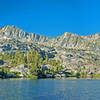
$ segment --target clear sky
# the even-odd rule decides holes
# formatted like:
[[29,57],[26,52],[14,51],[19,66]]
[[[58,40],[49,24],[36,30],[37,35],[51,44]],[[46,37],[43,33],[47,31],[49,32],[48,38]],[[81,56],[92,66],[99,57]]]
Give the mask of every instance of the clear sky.
[[41,35],[48,36],[52,37],[61,35],[64,32],[70,32],[82,35],[88,35],[93,34],[97,32],[100,32],[100,0],[0,0],[0,27],[2,27],[6,25],[13,25],[17,26],[27,32],[32,32],[37,33]]

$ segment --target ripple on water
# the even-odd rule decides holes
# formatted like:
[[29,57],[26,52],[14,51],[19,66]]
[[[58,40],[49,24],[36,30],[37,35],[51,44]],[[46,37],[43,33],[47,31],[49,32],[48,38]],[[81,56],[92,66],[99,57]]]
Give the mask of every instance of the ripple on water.
[[0,100],[100,100],[100,80],[92,79],[60,79],[45,79],[35,80],[37,81],[31,80],[23,79],[21,80],[0,80]]

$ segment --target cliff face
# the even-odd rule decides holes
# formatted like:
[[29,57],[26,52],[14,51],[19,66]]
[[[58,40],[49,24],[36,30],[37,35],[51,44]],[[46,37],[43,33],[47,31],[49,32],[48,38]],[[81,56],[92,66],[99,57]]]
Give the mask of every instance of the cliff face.
[[17,28],[19,27],[11,26],[7,26],[3,28],[0,30],[0,35],[3,37],[7,36],[5,37],[10,38],[14,38],[22,40],[23,39],[30,41],[37,42],[44,42],[49,38],[42,36],[32,33],[30,33],[28,34],[21,29]]
[[[0,48],[3,51],[12,50],[16,50],[16,48],[20,50],[28,50],[33,47],[34,47],[35,44],[35,48],[40,48],[38,49],[43,50],[47,53],[50,53],[54,55],[54,58],[52,59],[57,59],[59,60],[70,69],[74,71],[76,71],[82,68],[87,67],[83,70],[86,71],[89,73],[89,71],[92,72],[98,72],[99,74],[100,64],[100,33],[97,33],[93,35],[87,36],[79,36],[79,35],[67,32],[65,32],[62,36],[54,38],[47,37],[39,35],[33,33],[29,33],[29,34],[25,32],[21,29],[18,28],[14,26],[7,26],[3,28],[0,28],[0,45],[3,45]],[[30,47],[29,43],[30,41],[33,46]],[[97,71],[94,71],[94,67],[95,69]]]
[[20,39],[26,38],[27,34],[27,33],[20,29],[14,26],[7,26],[3,28],[2,28],[0,32],[0,34],[2,37],[5,36],[8,38],[22,38]]
[[[81,36],[71,33],[65,32],[67,33],[65,33],[59,38],[59,42],[56,44],[59,46],[61,46],[65,48],[72,48],[79,49],[90,50],[98,48],[97,44],[98,45],[97,43],[100,42],[99,40],[100,38],[100,34],[99,33],[91,36]],[[94,46],[95,44],[95,48]]]
[[54,38],[47,37],[40,35],[35,34],[33,33],[29,33],[29,34],[25,32],[21,29],[18,28],[14,26],[7,26],[1,29],[0,30],[0,38],[13,39],[17,39],[21,41],[26,41],[31,42],[35,44],[36,43],[41,44],[46,46],[55,47],[55,48],[57,47],[73,49],[79,49],[87,51],[90,51],[95,53],[99,55],[100,55],[100,33],[97,33],[93,35],[87,36],[79,36],[79,35],[67,32],[65,32],[62,36]]
[[8,38],[14,38],[22,40],[33,41],[31,42],[36,43],[43,44],[49,46],[53,46],[57,47],[59,46],[63,48],[69,48],[78,49],[89,50],[94,51],[96,52],[100,50],[100,33],[97,33],[93,35],[87,36],[80,36],[72,33],[66,32],[61,36],[56,38],[52,38],[39,35],[32,33],[27,34],[27,33],[20,29],[14,26],[7,26],[1,29],[0,30],[0,34],[2,38],[6,36]]

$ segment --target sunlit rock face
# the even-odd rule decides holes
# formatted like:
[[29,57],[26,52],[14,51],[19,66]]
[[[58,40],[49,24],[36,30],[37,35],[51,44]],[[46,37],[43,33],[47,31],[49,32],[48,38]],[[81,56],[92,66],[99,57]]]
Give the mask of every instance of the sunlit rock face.
[[27,33],[20,29],[14,26],[5,26],[5,27],[1,29],[1,35],[3,36],[7,36],[9,38],[22,38],[20,39],[26,38],[27,34]]
[[0,50],[4,52],[8,51],[12,51],[19,50],[23,52],[27,51],[32,48],[34,48],[43,55],[45,54],[45,53],[50,55],[48,56],[52,59],[60,60],[67,68],[73,71],[77,72],[77,70],[83,70],[88,72],[86,73],[95,72],[100,72],[100,33],[97,33],[93,35],[85,36],[81,36],[73,33],[67,32],[65,32],[62,36],[58,37],[47,37],[33,33],[27,33],[25,32],[21,29],[15,26],[5,26],[4,28],[0,28]]
[[87,50],[96,51],[100,50],[100,33],[97,33],[93,35],[87,36],[80,36],[76,34],[68,32],[65,32],[62,36],[54,38],[47,37],[40,35],[38,35],[34,33],[29,33],[29,34],[25,32],[21,29],[17,28],[19,27],[11,26],[5,26],[4,28],[0,28],[0,32],[1,38],[7,39],[9,38],[13,38],[23,40],[32,41],[34,43],[43,44],[48,46],[52,46],[59,47],[59,46],[63,48],[67,48],[80,49]]
[[54,38],[47,37],[40,35],[38,35],[34,33],[27,33],[15,26],[5,26],[4,28],[0,28],[0,38],[3,39],[7,40],[8,39],[16,39],[21,41],[25,41],[34,43],[41,44],[46,46],[55,47],[55,48],[58,47],[73,49],[80,49],[88,51],[95,52],[98,54],[100,54],[100,33],[97,33],[93,35],[87,36],[80,36],[76,34],[68,32],[65,32],[62,36]]

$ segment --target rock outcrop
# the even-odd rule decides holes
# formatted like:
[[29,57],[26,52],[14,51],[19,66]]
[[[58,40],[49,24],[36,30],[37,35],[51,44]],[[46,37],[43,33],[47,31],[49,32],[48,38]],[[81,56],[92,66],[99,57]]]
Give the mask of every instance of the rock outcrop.
[[65,32],[62,36],[58,37],[50,38],[52,37],[47,37],[40,35],[38,35],[34,33],[27,33],[17,27],[13,26],[5,26],[4,28],[0,28],[0,52],[4,53],[7,51],[12,52],[16,52],[14,51],[18,50],[25,53],[26,52],[32,48],[33,48],[40,52],[40,54],[44,57],[45,57],[45,53],[49,55],[49,58],[54,59],[60,60],[66,67],[67,70],[70,70],[75,73],[81,70],[89,74],[90,73],[100,73],[100,33],[97,33],[93,35],[87,36],[79,36],[79,35],[68,32]]

